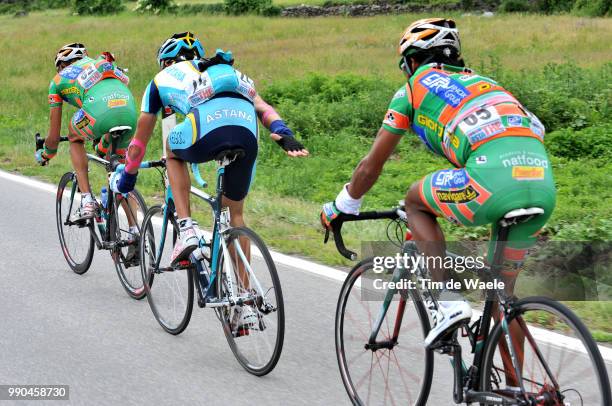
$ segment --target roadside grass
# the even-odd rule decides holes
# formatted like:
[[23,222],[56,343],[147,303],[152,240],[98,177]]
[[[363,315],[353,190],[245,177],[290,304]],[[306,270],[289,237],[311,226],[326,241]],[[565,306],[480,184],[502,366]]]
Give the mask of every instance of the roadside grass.
[[[146,84],[157,71],[154,55],[160,42],[171,33],[188,29],[200,34],[209,53],[217,47],[232,49],[238,68],[253,77],[264,95],[278,98],[280,108],[288,123],[297,130],[313,154],[307,159],[288,159],[262,130],[257,176],[247,204],[245,219],[271,247],[286,253],[305,256],[331,265],[350,266],[336,252],[332,243],[324,246],[317,216],[321,203],[332,199],[342,183],[347,181],[356,163],[367,151],[394,90],[404,79],[397,68],[395,48],[398,36],[409,22],[424,15],[405,15],[353,18],[282,19],[278,18],[206,16],[137,16],[125,13],[118,16],[100,18],[67,16],[65,10],[53,10],[16,19],[0,15],[0,45],[13,62],[0,64],[0,74],[4,79],[0,97],[0,168],[55,182],[70,166],[66,145],[62,145],[58,155],[47,168],[40,168],[33,163],[33,133],[46,133],[48,117],[46,98],[48,84],[53,75],[52,59],[57,48],[67,42],[78,40],[87,44],[92,54],[106,50],[114,51],[120,65],[130,68],[131,88],[138,101]],[[612,42],[612,26],[609,19],[590,19],[566,16],[542,16],[464,17],[456,15],[462,34],[464,53],[469,65],[494,73],[497,66],[501,75],[512,74],[518,84],[534,75],[547,76],[541,69],[547,63],[574,62],[579,67],[604,76],[593,87],[606,86],[606,71],[602,67],[612,56],[606,43]],[[607,158],[553,156],[551,160],[559,190],[557,210],[547,229],[553,234],[564,229],[566,239],[607,237],[612,229],[609,218],[612,163]],[[365,208],[383,208],[396,204],[411,183],[433,170],[449,167],[446,162],[427,153],[414,138],[407,138],[387,165],[383,177],[366,198]],[[358,85],[368,87],[358,98],[344,104],[329,100],[324,103],[288,98],[276,89],[296,80],[302,81],[314,72],[326,77],[349,73],[369,79]],[[611,302],[594,305],[587,303],[571,304],[596,332],[601,341],[612,341],[610,322]],[[384,239],[384,224],[346,225],[346,245],[357,250],[361,241]],[[142,171],[138,186],[150,205],[160,201],[161,188],[154,171]],[[455,239],[481,239],[487,228],[462,229],[443,223],[444,230]],[[558,94],[553,94],[537,81],[533,81],[534,93],[524,96],[550,102],[552,95],[562,102],[568,89],[559,87]],[[159,127],[147,158],[157,159],[160,149]],[[104,175],[101,170],[92,170],[93,191],[99,191]],[[585,130],[611,135],[604,123]],[[207,180],[214,186],[213,165],[206,165]],[[64,108],[64,129],[75,109]],[[201,222],[206,225],[206,209],[197,209]],[[569,137],[574,136],[574,129],[562,127]],[[583,119],[599,121],[599,116]],[[576,130],[585,126],[577,122]]]

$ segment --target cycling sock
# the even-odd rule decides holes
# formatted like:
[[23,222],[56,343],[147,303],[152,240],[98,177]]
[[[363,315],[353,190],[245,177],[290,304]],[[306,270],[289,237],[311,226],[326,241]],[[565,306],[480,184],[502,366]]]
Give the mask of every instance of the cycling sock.
[[193,222],[191,218],[188,217],[184,218],[178,219],[179,231],[181,238],[183,237],[185,231],[188,229],[193,227]]

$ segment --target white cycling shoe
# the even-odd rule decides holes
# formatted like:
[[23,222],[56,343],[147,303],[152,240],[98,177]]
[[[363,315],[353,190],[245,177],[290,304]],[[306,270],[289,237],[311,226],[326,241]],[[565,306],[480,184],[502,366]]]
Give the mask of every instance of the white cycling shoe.
[[239,336],[246,335],[250,329],[257,327],[258,323],[258,315],[254,312],[250,306],[236,306],[235,309],[231,324],[232,332],[234,336]]
[[181,232],[179,237],[176,242],[174,248],[171,258],[171,266],[174,267],[178,265],[181,262],[189,259],[190,254],[199,246],[199,238],[196,231],[192,226]]
[[438,302],[438,309],[433,315],[434,325],[428,334],[425,339],[425,347],[429,349],[436,343],[438,339],[442,337],[447,333],[457,328],[459,324],[470,321],[472,314],[472,308],[462,295],[456,292],[447,291],[443,291]]

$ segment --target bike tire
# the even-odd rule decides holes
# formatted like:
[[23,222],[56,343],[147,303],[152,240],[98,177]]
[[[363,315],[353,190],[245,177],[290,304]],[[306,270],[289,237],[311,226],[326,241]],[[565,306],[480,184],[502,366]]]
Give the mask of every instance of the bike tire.
[[[285,326],[284,304],[280,281],[276,268],[269,251],[261,238],[253,231],[245,227],[231,228],[223,235],[229,248],[233,241],[241,237],[248,238],[259,251],[266,270],[269,272],[269,282],[273,287],[261,286],[266,292],[266,297],[270,297],[267,293],[274,289],[274,298],[276,305],[276,310],[270,314],[276,314],[276,323],[277,333],[274,342],[274,346],[270,355],[261,357],[268,359],[256,365],[247,353],[244,337],[234,337],[231,324],[231,309],[223,307],[216,311],[221,322],[227,340],[231,350],[238,362],[245,370],[254,375],[261,376],[268,374],[273,370],[280,358],[284,342]],[[224,254],[220,248],[217,264],[216,292],[218,298],[226,298],[225,279]],[[270,331],[270,326],[274,320],[266,317],[261,309],[256,309],[260,327],[268,323],[268,326],[255,330],[251,330],[246,336],[253,334],[263,335],[266,330]],[[264,274],[260,274],[257,279],[260,284],[266,282],[262,282]],[[250,260],[250,266],[253,267],[254,261]],[[257,266],[258,271],[263,268]]]
[[[591,401],[582,404],[592,406],[596,405],[606,406],[612,404],[612,397],[610,393],[610,383],[604,362],[599,349],[586,326],[570,309],[558,302],[545,297],[529,297],[518,301],[512,305],[512,311],[507,320],[508,326],[513,320],[517,320],[523,332],[527,326],[524,315],[531,311],[541,317],[537,312],[546,312],[562,319],[573,330],[573,334],[581,341],[585,348],[592,365],[583,369],[576,377],[571,379],[571,384],[575,386],[578,379],[585,379],[581,374],[592,370],[593,376],[585,382],[585,387],[591,388],[598,384],[600,395],[601,403]],[[501,369],[494,366],[494,360],[499,341],[504,330],[501,323],[497,322],[489,335],[483,355],[480,385],[481,391],[492,391],[492,374],[500,372],[493,372]],[[563,366],[573,359],[569,357],[564,360]],[[557,343],[552,343],[552,347],[558,348]],[[560,388],[562,393],[568,390]],[[523,347],[523,356],[526,351]],[[524,381],[529,380],[523,376]],[[566,330],[563,335],[568,335]],[[528,333],[532,338],[532,333]]]
[[[127,275],[129,269],[125,265],[130,262],[120,247],[111,250],[111,254],[119,280],[121,284],[131,298],[138,300],[143,299],[146,294],[141,276],[140,267],[136,268],[132,265],[133,268],[138,269],[137,275]],[[116,198],[113,201],[113,206],[112,216],[109,217],[108,225],[110,228],[110,234],[115,242],[119,242],[122,236],[120,224],[118,219],[121,202]],[[128,199],[136,203],[140,212],[143,217],[147,211],[147,207],[143,197],[135,188],[134,190],[128,193]],[[139,248],[136,247],[134,254],[139,258]],[[136,212],[136,224],[140,231],[141,224],[138,224],[137,218],[138,214]]]
[[[81,206],[73,197],[66,199],[70,195],[73,187],[78,191],[78,185],[76,177],[73,172],[67,172],[61,178],[58,187],[56,197],[56,223],[60,245],[64,256],[69,266],[74,273],[81,275],[85,273],[89,270],[93,258],[94,250],[94,239],[92,235],[92,224],[90,219],[82,225],[71,225],[65,224],[65,220],[69,219],[72,214],[67,211],[71,211],[70,207],[74,208]],[[80,240],[85,248],[85,255],[79,259],[66,238],[67,231],[76,232],[78,228],[87,232],[80,232],[78,238],[70,237],[69,239],[75,242]]]
[[[351,401],[355,405],[362,405],[371,404],[360,397],[360,392],[351,375],[349,364],[349,359],[355,360],[356,356],[347,357],[344,333],[345,328],[344,321],[347,304],[354,289],[361,289],[355,285],[357,281],[373,264],[372,257],[361,261],[348,273],[341,290],[337,304],[335,320],[335,335],[336,355],[340,373],[344,386]],[[425,354],[423,376],[418,394],[414,398],[413,405],[422,406],[426,405],[432,382],[434,362],[434,355],[432,350],[424,350]],[[428,313],[422,300],[414,289],[409,289],[408,294],[415,307],[423,336],[421,340],[426,336],[430,329]],[[406,342],[399,336],[397,342]],[[418,343],[419,348],[423,348],[422,341]],[[373,402],[383,402],[380,398]],[[366,400],[370,397],[369,388]],[[385,349],[380,349],[376,351],[385,351]],[[408,310],[404,309],[404,314]],[[385,317],[389,316],[388,312]]]
[[[159,205],[155,205],[148,209],[142,224],[140,242],[140,262],[141,274],[146,297],[153,314],[156,320],[165,331],[173,335],[177,335],[183,332],[189,324],[192,312],[194,299],[194,291],[192,269],[179,270],[171,272],[187,272],[187,294],[184,311],[181,309],[180,313],[175,321],[169,322],[165,316],[161,313],[162,305],[156,301],[156,293],[152,289],[154,286],[163,285],[162,274],[156,274],[154,267],[148,266],[155,263],[158,241],[155,237],[155,224],[153,224],[153,218],[157,215],[163,215],[163,208]],[[172,214],[166,221],[172,223],[172,242],[176,242],[178,226]],[[167,223],[162,225],[162,229],[168,230]],[[167,258],[169,264],[170,257]]]

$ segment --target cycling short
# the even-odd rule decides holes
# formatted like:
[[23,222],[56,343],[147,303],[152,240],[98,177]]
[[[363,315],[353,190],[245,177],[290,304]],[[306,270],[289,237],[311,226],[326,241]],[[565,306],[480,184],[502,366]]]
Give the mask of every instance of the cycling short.
[[174,154],[182,160],[193,163],[201,163],[213,160],[218,153],[228,149],[243,148],[246,156],[233,162],[225,168],[224,189],[224,195],[232,200],[238,201],[244,199],[247,195],[254,176],[258,149],[256,114],[253,105],[244,100],[232,98],[218,98],[192,109],[183,122],[177,125],[168,136],[168,144]]
[[70,122],[70,141],[98,140],[113,127],[120,126],[129,126],[133,129],[124,134],[118,141],[117,149],[126,149],[136,129],[138,112],[133,96],[125,84],[116,79],[105,79],[95,85],[83,96],[83,103],[80,110],[75,113]]
[[[440,170],[424,177],[420,183],[421,200],[436,214],[460,225],[471,226],[493,224],[492,236],[497,235],[498,221],[509,211],[520,208],[537,207],[544,209],[544,214],[533,218],[526,222],[513,226],[508,237],[508,243],[505,253],[506,259],[519,261],[523,259],[526,249],[534,244],[538,232],[550,217],[555,206],[556,192],[550,162],[543,145],[539,140],[525,137],[505,137],[485,143],[472,152],[464,168]],[[493,253],[494,240],[489,248],[489,255]]]

